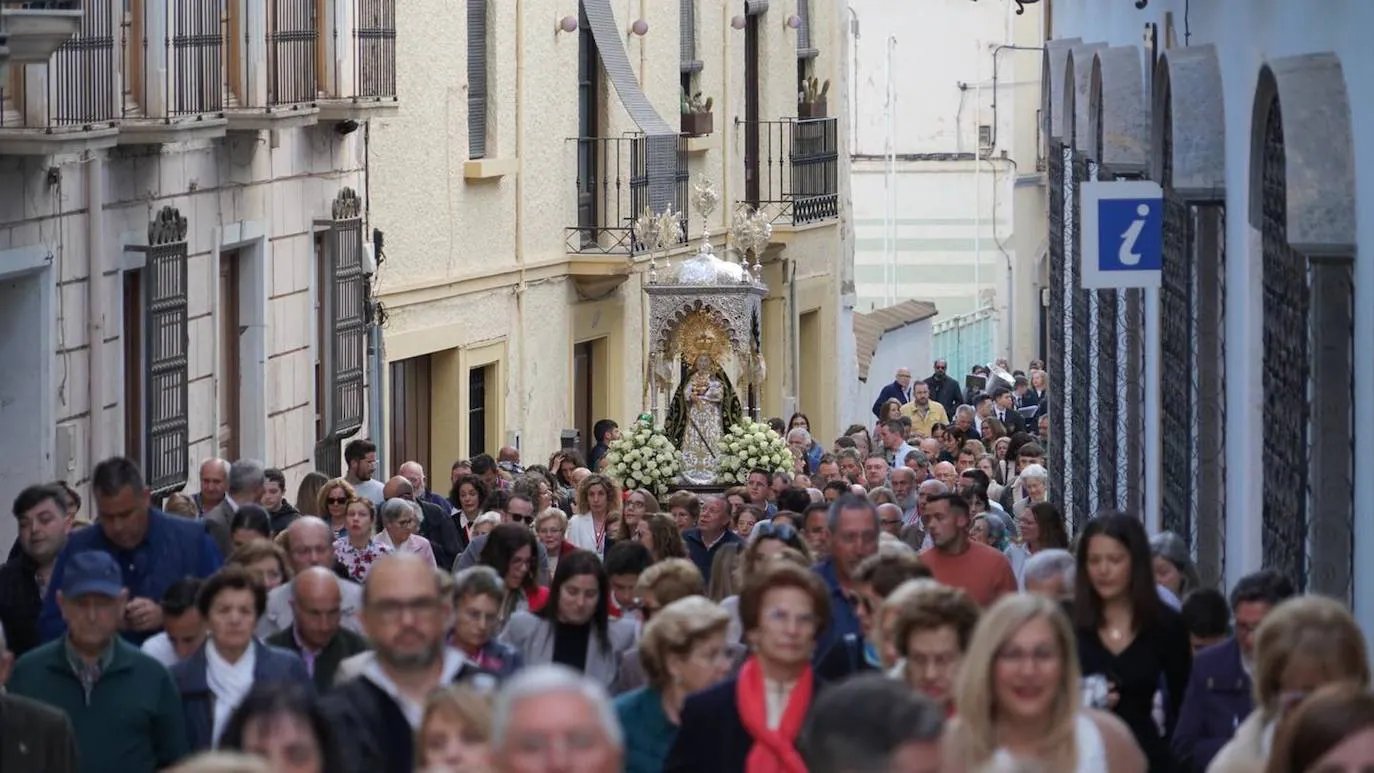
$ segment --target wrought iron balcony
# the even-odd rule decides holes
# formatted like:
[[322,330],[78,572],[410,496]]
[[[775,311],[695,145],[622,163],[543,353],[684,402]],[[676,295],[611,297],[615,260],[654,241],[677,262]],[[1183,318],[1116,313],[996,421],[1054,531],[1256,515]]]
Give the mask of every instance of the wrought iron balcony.
[[117,26],[113,2],[88,3],[81,12],[79,31],[61,44],[47,61],[10,66],[0,88],[0,153],[46,155],[112,146],[116,142],[117,122],[121,115],[118,102],[119,87],[115,37]]
[[79,32],[83,15],[82,4],[79,0],[49,0],[45,2],[0,2],[0,34],[9,62],[22,64],[47,62],[60,45]]
[[327,53],[323,58],[321,119],[334,121],[365,120],[370,117],[394,113],[399,109],[396,82],[396,0],[325,0],[333,11],[327,23],[323,45]]
[[320,66],[327,55],[327,45],[317,20],[317,0],[250,0],[244,3],[230,2],[225,17],[224,60],[226,113],[231,130],[259,130],[311,124],[319,119]]
[[225,86],[222,67],[225,46],[222,25],[223,0],[127,0],[121,31],[123,79],[121,143],[146,144],[221,136],[225,133]]
[[[578,171],[575,182],[577,222],[566,229],[566,252],[573,253],[634,255],[648,247],[635,232],[635,219],[650,205],[647,140],[643,135],[632,134],[620,137],[568,138],[567,143],[576,147]],[[675,207],[682,210],[683,242],[687,240],[688,167],[685,138],[678,137]]]
[[737,125],[745,134],[745,149],[757,148],[756,153],[746,153],[746,200],[740,203],[766,213],[773,223],[797,226],[839,218],[837,122],[836,118],[788,119],[754,122],[737,121]]

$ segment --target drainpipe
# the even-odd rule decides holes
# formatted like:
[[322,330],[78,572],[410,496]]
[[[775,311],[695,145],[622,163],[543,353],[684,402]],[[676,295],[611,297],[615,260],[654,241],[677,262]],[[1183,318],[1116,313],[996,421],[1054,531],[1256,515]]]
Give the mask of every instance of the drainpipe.
[[788,291],[787,311],[788,315],[789,339],[792,344],[789,348],[793,406],[792,413],[802,409],[799,404],[800,390],[800,376],[801,370],[799,361],[800,349],[800,343],[798,337],[799,316],[796,305],[796,264],[794,260],[787,259],[783,267],[787,279]]
[[[523,61],[516,67],[515,84],[515,145],[516,169],[514,184],[515,205],[514,210],[514,249],[518,270],[518,281],[515,294],[516,331],[521,341],[518,360],[512,365],[513,377],[517,392],[515,403],[521,417],[525,416],[525,383],[527,354],[523,336],[524,308],[524,296],[526,288],[526,248],[523,224],[525,218],[524,167],[526,156],[524,145],[524,103],[526,68]],[[516,0],[514,5],[516,17],[515,33],[516,39],[515,48],[519,59],[525,56],[525,26],[523,19],[525,0]]]
[[[103,156],[98,156],[85,164],[86,188],[88,276],[87,283],[87,303],[90,310],[88,326],[89,366],[88,392],[89,427],[87,435],[87,463],[92,471],[98,461],[107,455],[109,448],[103,415],[107,400],[105,384],[111,371],[106,355],[106,338],[110,313],[104,274],[104,221]],[[116,426],[123,426],[123,411],[117,413]],[[142,432],[142,428],[125,427],[124,432]]]

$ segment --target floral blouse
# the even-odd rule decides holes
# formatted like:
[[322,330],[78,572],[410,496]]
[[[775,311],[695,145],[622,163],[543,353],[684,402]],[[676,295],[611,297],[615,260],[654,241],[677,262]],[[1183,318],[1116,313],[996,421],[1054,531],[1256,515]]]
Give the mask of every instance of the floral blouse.
[[349,578],[358,583],[364,583],[374,563],[384,555],[393,552],[393,548],[380,542],[375,538],[362,550],[355,548],[345,535],[334,542],[334,550],[337,560],[343,565]]

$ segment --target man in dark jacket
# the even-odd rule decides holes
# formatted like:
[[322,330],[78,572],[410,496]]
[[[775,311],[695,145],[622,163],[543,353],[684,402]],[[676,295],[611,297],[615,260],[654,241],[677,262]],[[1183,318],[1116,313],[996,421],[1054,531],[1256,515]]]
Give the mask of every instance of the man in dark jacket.
[[912,378],[910,370],[904,367],[897,370],[894,382],[883,387],[873,405],[872,412],[875,416],[881,416],[882,406],[890,399],[896,399],[903,405],[912,402],[911,382]]
[[1231,604],[1235,625],[1235,636],[1195,654],[1189,680],[1172,740],[1174,753],[1187,771],[1203,773],[1220,750],[1231,739],[1239,725],[1253,710],[1251,673],[1253,669],[1254,635],[1260,623],[1273,607],[1294,594],[1293,586],[1287,578],[1272,570],[1264,570],[1242,577],[1231,593]]
[[61,587],[67,562],[74,554],[96,550],[112,555],[120,568],[128,596],[122,636],[137,645],[162,629],[161,597],[172,584],[187,576],[206,578],[219,569],[223,560],[215,543],[201,523],[168,515],[150,506],[150,496],[136,463],[117,456],[99,463],[93,472],[91,484],[99,518],[96,525],[71,533],[53,568],[38,625],[41,640],[57,639],[67,629],[57,603],[56,589]]
[[[7,773],[77,773],[77,750],[75,734],[70,721],[62,711],[35,700],[17,695],[5,694],[0,690],[0,771]],[[0,627],[0,689],[8,679],[11,653],[7,651],[5,631]]]
[[267,468],[264,472],[265,481],[262,498],[260,504],[269,513],[271,533],[275,536],[283,531],[299,516],[299,512],[285,497],[285,489],[286,483],[284,475],[281,470],[274,468]]
[[340,663],[347,658],[369,649],[367,642],[361,635],[341,626],[342,594],[335,578],[326,568],[312,567],[295,577],[293,582],[291,604],[293,612],[293,624],[266,639],[268,644],[298,653],[302,658],[319,694],[324,694],[333,687]]
[[946,415],[953,419],[957,408],[962,402],[962,394],[960,386],[955,379],[950,378],[947,373],[948,365],[944,359],[934,361],[934,373],[925,380],[930,392],[930,398],[941,404],[946,410]]
[[423,716],[429,692],[442,685],[463,682],[483,691],[496,689],[496,677],[472,664],[459,651],[445,646],[446,625],[452,610],[451,600],[441,593],[439,573],[425,559],[415,554],[393,553],[375,563],[368,577],[364,597],[363,619],[377,655],[358,677],[339,686],[324,697],[321,704],[347,763],[342,773],[412,773],[415,769],[414,740]]

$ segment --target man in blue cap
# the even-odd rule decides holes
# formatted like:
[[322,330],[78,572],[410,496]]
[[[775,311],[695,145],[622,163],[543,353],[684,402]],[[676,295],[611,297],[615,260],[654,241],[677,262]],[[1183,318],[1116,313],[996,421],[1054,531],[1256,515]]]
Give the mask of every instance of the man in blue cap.
[[123,773],[153,773],[173,764],[189,751],[179,695],[170,674],[162,665],[119,636],[128,600],[119,565],[107,551],[90,550],[69,555],[55,597],[66,627],[66,635],[30,651],[17,661],[8,688],[11,693],[31,698],[63,710],[71,720],[77,737],[81,772],[116,771]]

